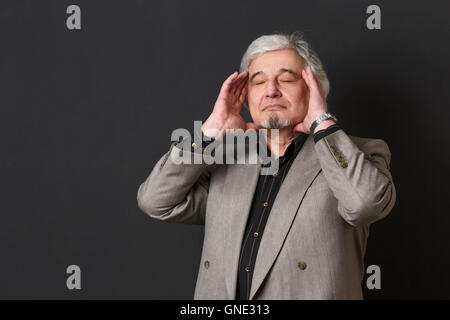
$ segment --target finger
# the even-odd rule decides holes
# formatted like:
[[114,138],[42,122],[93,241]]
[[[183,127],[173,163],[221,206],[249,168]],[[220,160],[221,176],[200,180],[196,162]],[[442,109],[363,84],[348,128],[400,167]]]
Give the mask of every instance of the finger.
[[230,91],[229,89],[230,94],[234,95],[232,96],[236,95],[236,91],[238,86],[239,86],[242,81],[242,77],[239,75],[230,85]]
[[247,95],[247,91],[248,89],[246,84],[243,88],[239,97],[239,103],[242,105],[245,100],[245,99]]
[[237,97],[239,100],[242,93],[243,89],[247,87],[247,84],[248,78],[244,78],[237,88],[235,92],[236,97]]
[[[231,93],[235,95],[236,95],[237,92],[240,92],[240,88],[242,84],[242,82],[246,81],[246,79],[248,75],[247,71],[242,72],[244,73],[239,74],[239,76],[233,81],[232,86]],[[238,93],[237,95],[239,95]]]
[[308,66],[305,71],[307,82],[308,87],[312,90],[320,93],[320,87],[317,79],[309,66]]
[[310,79],[312,80],[315,85],[319,88],[319,82],[315,74],[313,73],[311,68],[309,67],[308,66],[308,71]]
[[235,72],[232,74],[224,81],[220,91],[222,93],[229,92],[231,84],[236,78],[238,76],[238,72]]
[[319,87],[318,86],[311,77],[305,69],[304,71],[303,69],[302,74],[305,80],[305,82],[308,88],[308,96],[311,97],[321,96]]
[[246,132],[251,129],[258,130],[258,126],[253,122],[248,122],[250,123],[246,123],[245,133]]
[[311,85],[311,81],[308,73],[307,70],[308,67],[302,70],[302,76],[304,80],[308,87],[312,86]]

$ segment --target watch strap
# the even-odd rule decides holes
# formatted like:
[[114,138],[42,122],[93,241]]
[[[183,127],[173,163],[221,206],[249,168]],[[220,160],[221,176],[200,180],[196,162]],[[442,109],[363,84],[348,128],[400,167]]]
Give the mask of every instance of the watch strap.
[[315,128],[322,122],[328,119],[332,119],[336,122],[338,121],[336,117],[332,114],[329,112],[325,112],[316,119],[313,122],[310,128],[310,133],[313,133]]

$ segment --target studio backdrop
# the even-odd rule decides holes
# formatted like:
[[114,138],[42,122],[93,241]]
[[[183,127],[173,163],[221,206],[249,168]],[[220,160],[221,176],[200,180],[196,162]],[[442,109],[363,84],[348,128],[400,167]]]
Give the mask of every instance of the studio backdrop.
[[[138,208],[136,197],[138,188],[171,144],[171,133],[179,127],[193,131],[194,121],[205,121],[211,112],[223,81],[239,67],[240,60],[251,41],[264,34],[301,32],[321,58],[330,81],[331,90],[327,100],[329,110],[337,116],[341,127],[348,135],[384,139],[392,152],[391,170],[397,191],[397,202],[388,217],[371,226],[365,265],[379,267],[381,288],[369,288],[365,281],[374,271],[368,268],[363,285],[365,299],[450,299],[449,180],[449,132],[450,6],[447,1],[360,1],[244,1],[44,0],[2,0],[0,7],[0,113],[1,147],[0,298],[115,299],[193,299],[204,233],[203,226],[164,223],[150,218]],[[78,287],[71,287],[74,275],[78,277]],[[243,116],[250,121],[249,111],[243,110]]]

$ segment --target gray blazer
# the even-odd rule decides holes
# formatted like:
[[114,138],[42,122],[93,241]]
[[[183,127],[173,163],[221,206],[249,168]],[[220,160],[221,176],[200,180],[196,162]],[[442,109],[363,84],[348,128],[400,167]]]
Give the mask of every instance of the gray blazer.
[[[389,167],[391,154],[384,140],[351,137],[341,129],[314,143],[313,134],[309,136],[293,163],[278,193],[266,225],[257,256],[249,299],[362,299],[362,284],[364,273],[364,258],[370,224],[385,217],[395,204],[396,193]],[[170,152],[182,152],[173,143],[171,149],[157,162],[148,178],[139,188],[137,198],[140,209],[152,217],[164,221],[205,225],[205,234],[194,299],[235,299],[239,256],[244,232],[260,170],[261,164],[180,164],[173,164]]]

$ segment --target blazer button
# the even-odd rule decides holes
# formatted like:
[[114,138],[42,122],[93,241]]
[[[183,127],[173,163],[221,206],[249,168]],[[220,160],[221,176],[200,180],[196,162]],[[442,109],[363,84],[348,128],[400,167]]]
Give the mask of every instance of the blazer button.
[[207,270],[209,268],[210,264],[210,263],[207,259],[204,263],[204,266]]
[[302,270],[305,270],[307,266],[307,264],[305,262],[301,261],[299,262],[298,263],[298,268]]

